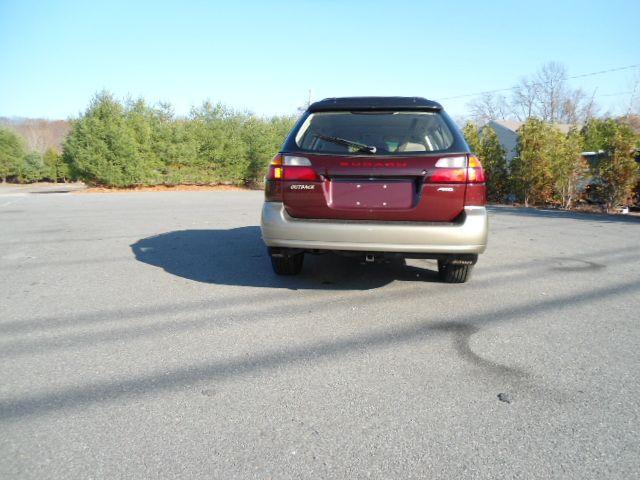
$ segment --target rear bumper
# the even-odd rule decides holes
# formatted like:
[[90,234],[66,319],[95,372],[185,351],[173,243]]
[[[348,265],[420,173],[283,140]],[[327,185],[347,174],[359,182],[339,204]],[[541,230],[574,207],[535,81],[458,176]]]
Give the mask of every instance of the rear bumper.
[[448,223],[380,222],[300,219],[289,216],[281,202],[265,202],[262,211],[261,229],[264,242],[270,247],[330,250],[344,250],[374,252],[427,253],[465,253],[476,254],[484,252],[486,248],[488,232],[488,219],[485,207],[465,207],[465,211],[460,221]]

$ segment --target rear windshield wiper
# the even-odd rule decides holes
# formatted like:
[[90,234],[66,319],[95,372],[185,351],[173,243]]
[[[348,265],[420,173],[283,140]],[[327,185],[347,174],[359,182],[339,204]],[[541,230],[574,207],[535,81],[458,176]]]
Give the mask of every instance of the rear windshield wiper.
[[356,148],[360,151],[371,153],[376,153],[377,149],[376,147],[345,139],[339,137],[322,135],[323,134],[314,134],[314,137],[337,144]]

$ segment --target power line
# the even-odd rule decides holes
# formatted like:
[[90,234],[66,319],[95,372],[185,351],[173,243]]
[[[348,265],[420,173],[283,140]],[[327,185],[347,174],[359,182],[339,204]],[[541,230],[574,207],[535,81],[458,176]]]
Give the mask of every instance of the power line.
[[614,93],[604,94],[594,95],[597,97],[606,97],[624,95],[628,95],[634,93],[631,91],[626,91],[624,92],[618,92]]
[[460,95],[449,97],[440,98],[439,100],[449,100],[470,97],[477,96],[485,94],[489,94],[513,90],[516,88],[514,87],[509,87],[511,88],[507,88],[492,90],[478,92],[467,94]]
[[572,79],[585,77],[602,74],[612,72],[630,69],[638,67],[640,67],[640,64],[636,64],[628,66],[615,68],[605,70],[577,75],[567,77],[568,79]]
[[[640,67],[640,63],[632,65],[604,70],[577,75],[567,77],[568,79],[572,79],[581,78],[603,74],[618,71],[626,70],[638,67]],[[449,100],[477,96],[486,94],[490,94],[514,90],[518,87],[510,87],[508,88],[490,90],[448,97],[440,98],[440,100]],[[599,95],[604,96],[618,95],[623,93],[615,93],[617,94],[605,95]]]

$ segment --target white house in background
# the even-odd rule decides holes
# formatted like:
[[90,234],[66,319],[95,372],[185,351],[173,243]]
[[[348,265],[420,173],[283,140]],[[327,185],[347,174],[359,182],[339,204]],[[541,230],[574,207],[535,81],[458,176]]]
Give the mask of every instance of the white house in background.
[[[483,128],[490,127],[495,131],[499,141],[506,153],[506,157],[507,163],[510,163],[511,161],[517,154],[518,131],[524,122],[509,120],[492,120],[486,124]],[[567,134],[576,125],[568,124],[553,124],[562,133]]]

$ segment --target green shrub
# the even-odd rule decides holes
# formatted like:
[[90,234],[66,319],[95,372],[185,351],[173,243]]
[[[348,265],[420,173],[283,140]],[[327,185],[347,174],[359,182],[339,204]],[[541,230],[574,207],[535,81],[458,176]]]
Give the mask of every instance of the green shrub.
[[480,132],[474,124],[468,123],[463,129],[463,133],[468,144],[472,152],[476,154],[480,159],[484,168],[486,176],[487,196],[490,201],[497,202],[503,202],[508,192],[508,172],[506,158],[506,153],[493,129],[486,125]]
[[44,164],[42,156],[36,152],[30,152],[24,156],[19,166],[18,171],[17,178],[20,183],[32,183],[43,179],[47,177],[47,169]]
[[10,178],[18,175],[19,169],[24,159],[26,152],[24,142],[22,138],[14,132],[6,128],[0,127],[0,177],[4,183]]
[[611,119],[594,119],[587,122],[582,132],[586,148],[598,152],[603,152],[599,157],[597,164],[593,168],[593,172],[598,183],[596,191],[600,199],[609,211],[618,205],[628,203],[633,196],[634,190],[639,180],[639,169],[634,157],[637,143],[639,139],[629,125],[618,123]]
[[170,106],[163,104],[156,108],[151,107],[141,100],[120,103],[109,94],[104,92],[96,96],[85,113],[72,124],[72,129],[64,144],[64,159],[69,163],[72,173],[88,183],[119,187],[162,184],[231,184],[242,185],[260,181],[272,156],[277,152],[294,121],[293,117],[278,117],[264,119],[231,110],[220,104],[214,105],[208,102],[193,110],[187,119],[175,118]]

